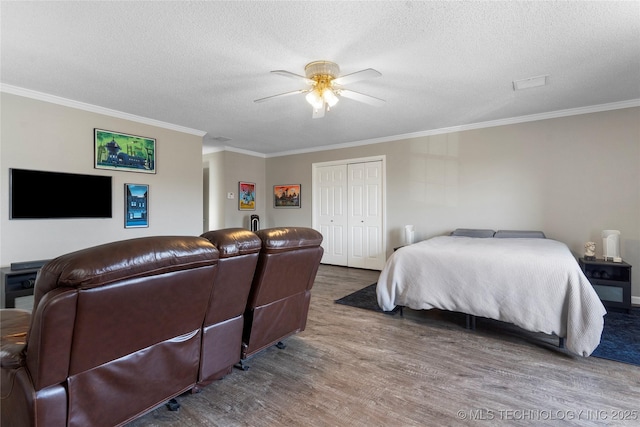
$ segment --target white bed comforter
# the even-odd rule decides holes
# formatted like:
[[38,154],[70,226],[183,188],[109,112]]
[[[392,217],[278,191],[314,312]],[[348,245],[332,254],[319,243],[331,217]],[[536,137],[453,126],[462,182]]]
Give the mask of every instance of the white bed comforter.
[[400,248],[387,261],[377,283],[377,296],[379,307],[388,312],[398,305],[420,310],[435,308],[479,316],[508,322],[530,331],[552,334],[565,338],[568,351],[587,357],[599,344],[606,310],[566,245],[552,239],[520,238],[480,238],[441,236]]

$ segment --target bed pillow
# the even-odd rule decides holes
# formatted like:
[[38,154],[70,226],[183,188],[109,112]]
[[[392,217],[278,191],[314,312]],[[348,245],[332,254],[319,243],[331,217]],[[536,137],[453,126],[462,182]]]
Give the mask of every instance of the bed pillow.
[[495,233],[494,238],[546,238],[545,234],[541,231],[517,230],[499,230]]
[[494,237],[495,231],[490,229],[468,229],[458,228],[451,233],[451,236],[473,237],[484,238],[489,238]]

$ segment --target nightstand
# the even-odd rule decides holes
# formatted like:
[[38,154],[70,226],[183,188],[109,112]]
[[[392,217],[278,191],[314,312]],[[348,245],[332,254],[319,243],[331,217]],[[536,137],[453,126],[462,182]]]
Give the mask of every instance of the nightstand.
[[579,265],[603,303],[606,307],[626,309],[628,313],[631,308],[631,265],[625,262],[618,262],[606,261],[602,259],[590,260],[579,258]]

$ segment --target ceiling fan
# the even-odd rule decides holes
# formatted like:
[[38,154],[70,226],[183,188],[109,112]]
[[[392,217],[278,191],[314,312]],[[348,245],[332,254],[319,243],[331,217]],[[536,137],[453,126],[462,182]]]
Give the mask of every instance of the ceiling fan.
[[259,103],[276,98],[299,94],[306,94],[305,98],[313,108],[313,118],[319,118],[324,117],[325,111],[329,111],[339,101],[339,97],[344,97],[375,106],[382,106],[386,102],[382,99],[351,90],[344,89],[343,85],[366,79],[378,77],[382,74],[371,68],[366,69],[342,76],[338,65],[333,62],[321,60],[311,62],[305,66],[305,77],[285,70],[275,70],[270,72],[303,82],[310,87],[263,98],[257,99],[253,102]]

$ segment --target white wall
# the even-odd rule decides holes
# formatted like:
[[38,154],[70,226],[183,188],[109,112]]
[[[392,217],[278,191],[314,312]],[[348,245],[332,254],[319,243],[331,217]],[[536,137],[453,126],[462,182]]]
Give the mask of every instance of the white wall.
[[[227,151],[221,151],[203,156],[203,166],[208,169],[210,191],[208,203],[205,211],[208,219],[208,226],[211,230],[234,227],[250,228],[250,217],[254,214],[260,216],[260,228],[267,228],[268,224],[265,220],[265,211],[268,201],[269,190],[265,184],[265,162],[264,158]],[[256,184],[256,209],[239,211],[238,199],[239,181],[251,182]],[[228,193],[233,193],[233,199],[228,198]]]
[[[1,96],[0,165],[0,265],[6,266],[13,262],[49,259],[68,252],[111,241],[151,235],[198,235],[202,233],[203,224],[202,137],[172,130],[2,92]],[[10,168],[19,168],[113,176],[113,219],[8,220],[9,188],[8,176]],[[99,128],[148,137],[156,138],[157,174],[99,170],[93,168],[93,128]],[[149,228],[124,229],[124,183],[149,184]]]
[[[602,254],[600,233],[604,228],[621,230],[623,259],[640,269],[640,108],[631,108],[430,136],[312,153],[265,158],[226,151],[201,157],[202,137],[190,134],[1,92],[0,167],[0,264],[51,258],[70,251],[110,241],[148,235],[186,234],[197,235],[203,232],[203,217],[206,213],[210,228],[249,227],[250,214],[260,214],[262,228],[284,225],[311,226],[311,163],[385,155],[387,160],[387,231],[388,251],[403,243],[403,225],[415,224],[417,240],[445,233],[457,227],[505,229],[542,229],[549,237],[565,242],[576,255],[582,255],[584,241],[598,242],[597,256]],[[110,175],[114,178],[113,218],[72,220],[8,220],[8,171],[11,167]],[[93,169],[93,129],[98,127],[157,139],[158,174],[126,173]],[[124,183],[150,184],[150,227],[141,229],[124,229]],[[273,184],[302,184],[302,209],[273,209],[272,193]],[[257,211],[238,211],[238,184],[241,180],[257,183]],[[203,203],[203,167],[208,167],[209,199],[206,212]],[[632,294],[640,299],[640,275],[635,274]],[[235,199],[226,199],[227,192],[234,192]]]
[[213,230],[225,228],[225,206],[227,203],[225,189],[225,185],[224,152],[221,151],[203,156],[203,170],[206,183],[205,187],[207,192],[204,196],[204,210],[205,222],[203,227],[203,231]]
[[[276,210],[267,205],[266,214],[271,225],[311,225],[311,163],[380,155],[387,155],[387,251],[403,243],[404,224],[415,224],[417,241],[445,233],[457,228],[528,229],[543,230],[548,237],[565,242],[576,256],[583,255],[585,241],[598,242],[597,256],[602,256],[601,231],[605,229],[621,230],[621,252],[625,260],[640,270],[640,107],[609,111],[430,136],[313,153],[267,158],[267,186],[289,182],[302,184],[302,210]],[[640,299],[640,274],[634,274],[632,295]]]

